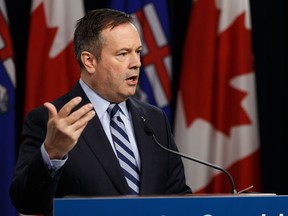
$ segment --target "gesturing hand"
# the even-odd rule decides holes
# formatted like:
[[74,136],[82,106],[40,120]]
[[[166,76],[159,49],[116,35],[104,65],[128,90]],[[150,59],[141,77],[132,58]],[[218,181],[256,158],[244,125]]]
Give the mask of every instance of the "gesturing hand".
[[75,97],[62,107],[58,114],[54,105],[47,102],[43,104],[48,109],[49,115],[47,126],[47,132],[46,137],[44,142],[45,148],[51,160],[52,159],[62,159],[76,144],[79,137],[89,121],[95,116],[95,112],[91,103],[84,105],[80,108],[72,113],[71,112],[72,109],[81,102],[82,98],[80,97]]

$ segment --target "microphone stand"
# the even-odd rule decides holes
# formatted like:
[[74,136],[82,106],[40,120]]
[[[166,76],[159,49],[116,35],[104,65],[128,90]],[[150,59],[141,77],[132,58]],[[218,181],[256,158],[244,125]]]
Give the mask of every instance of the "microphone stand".
[[221,171],[226,174],[227,178],[228,177],[231,184],[232,190],[232,194],[237,194],[237,192],[233,179],[231,175],[228,171],[221,167],[214,164],[208,163],[210,162],[203,161],[199,159],[194,158],[190,156],[178,152],[165,147],[159,143],[155,136],[154,132],[151,125],[146,122],[142,116],[142,118],[145,124],[144,125],[144,129],[147,135],[150,135],[158,146],[166,151],[171,152],[169,153],[175,154],[182,157],[192,161],[197,162],[204,165],[208,166]]

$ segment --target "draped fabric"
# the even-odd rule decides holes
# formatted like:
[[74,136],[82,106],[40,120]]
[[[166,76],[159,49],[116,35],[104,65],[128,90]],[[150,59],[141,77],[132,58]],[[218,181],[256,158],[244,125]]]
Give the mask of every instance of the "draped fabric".
[[[258,122],[257,115],[254,65],[251,38],[251,26],[249,4],[247,0],[199,0],[194,2],[191,12],[183,53],[182,67],[177,102],[175,125],[175,138],[180,150],[186,153],[226,168],[232,174],[237,189],[241,190],[253,185],[255,191],[261,191],[258,128]],[[218,171],[184,160],[188,184],[194,192],[209,193],[232,192],[228,177]]]
[[73,87],[79,78],[80,73],[80,69],[74,54],[73,40],[74,28],[77,20],[84,16],[84,6],[82,0],[32,0],[28,47],[26,73],[26,82],[24,111],[26,115],[30,110],[43,104],[44,102],[53,100],[65,93]]
[[4,0],[0,0],[0,195],[0,215],[6,216],[12,216],[17,215],[17,212],[10,201],[9,190],[13,175],[16,158],[16,124],[15,120],[16,116],[15,109],[15,98],[16,78],[14,62],[12,45],[10,35],[8,19],[5,2]]

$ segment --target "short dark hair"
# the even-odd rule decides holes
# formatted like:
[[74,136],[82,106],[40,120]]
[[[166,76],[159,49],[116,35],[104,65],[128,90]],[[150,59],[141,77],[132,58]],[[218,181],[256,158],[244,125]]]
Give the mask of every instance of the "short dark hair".
[[130,15],[120,11],[112,9],[106,8],[101,8],[103,9],[98,9],[90,11],[83,17],[77,21],[75,30],[74,35],[74,51],[78,62],[81,68],[83,68],[83,64],[81,60],[81,54],[83,51],[87,51],[95,55],[96,59],[99,60],[101,59],[101,53],[104,42],[101,36],[102,30],[109,28],[113,28],[121,24],[128,23],[132,23],[134,18]]

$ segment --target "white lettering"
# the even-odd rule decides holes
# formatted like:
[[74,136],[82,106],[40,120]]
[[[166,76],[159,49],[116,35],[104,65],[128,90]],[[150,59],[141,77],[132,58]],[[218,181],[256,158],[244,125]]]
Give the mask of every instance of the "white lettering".
[[[284,214],[283,213],[279,213],[279,216],[284,216]],[[266,216],[266,214],[261,214],[261,216]]]

